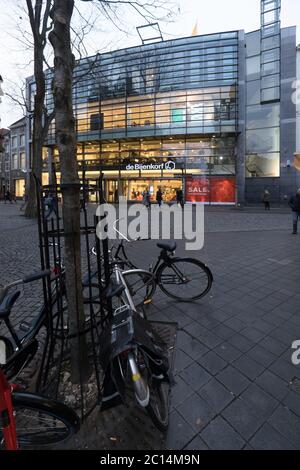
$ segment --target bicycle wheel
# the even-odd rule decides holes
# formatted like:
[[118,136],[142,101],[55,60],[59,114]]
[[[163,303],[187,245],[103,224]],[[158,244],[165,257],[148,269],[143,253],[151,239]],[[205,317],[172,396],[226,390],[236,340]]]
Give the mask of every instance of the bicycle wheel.
[[140,372],[149,389],[149,402],[145,409],[156,428],[163,432],[168,429],[169,419],[169,408],[168,403],[169,389],[169,385],[161,380],[155,378],[151,369],[147,355],[140,350],[138,350],[136,356],[136,361]]
[[146,410],[156,428],[164,432],[168,429],[169,422],[168,399],[169,389],[169,385],[161,382],[159,383],[154,384],[150,388],[150,400]]
[[171,298],[181,301],[191,301],[200,299],[208,293],[212,286],[213,278],[211,271],[206,265],[196,259],[188,258],[177,258],[161,265],[157,273],[157,282],[163,292]]
[[[57,444],[66,440],[71,437],[74,433],[78,431],[80,424],[79,419],[74,411],[62,403],[29,393],[22,393],[16,392],[12,394],[18,443],[21,448],[47,446]],[[0,427],[0,438],[2,433]]]
[[152,272],[136,269],[125,271],[122,274],[130,292],[130,294],[134,302],[135,307],[139,307],[144,305],[150,303],[155,292],[156,288],[156,282]]

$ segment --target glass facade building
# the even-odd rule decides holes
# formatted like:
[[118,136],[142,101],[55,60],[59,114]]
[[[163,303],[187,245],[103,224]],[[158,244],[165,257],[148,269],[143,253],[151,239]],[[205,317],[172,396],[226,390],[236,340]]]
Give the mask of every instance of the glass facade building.
[[[265,186],[280,198],[279,183],[283,167],[281,141],[283,108],[289,79],[295,78],[293,69],[284,71],[289,75],[282,84],[282,62],[289,57],[291,67],[294,49],[296,66],[295,28],[280,29],[279,14],[280,0],[262,0],[262,29],[245,35],[242,30],[159,42],[97,55],[79,61],[75,67],[73,96],[78,144],[78,161],[79,175],[94,184],[102,171],[104,177],[107,200],[112,201],[120,194],[131,200],[139,200],[146,186],[154,199],[157,188],[161,187],[167,201],[176,200],[176,190],[182,187],[187,202],[201,202],[215,204],[231,204],[256,201]],[[45,146],[49,148],[48,159],[60,164],[55,144],[55,122],[50,127]],[[48,70],[47,75],[47,94],[46,105],[49,112],[54,108],[51,90],[52,72]],[[287,153],[297,151],[291,133]],[[293,126],[293,109],[289,108],[286,124]],[[34,93],[34,84],[28,81],[29,100]]]

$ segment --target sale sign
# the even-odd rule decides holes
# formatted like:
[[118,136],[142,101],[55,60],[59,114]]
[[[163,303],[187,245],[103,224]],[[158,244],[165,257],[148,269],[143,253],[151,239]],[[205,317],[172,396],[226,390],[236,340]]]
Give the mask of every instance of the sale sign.
[[189,202],[210,203],[217,204],[219,203],[234,204],[236,199],[235,191],[236,185],[236,177],[197,177],[188,177],[186,180],[186,201]]

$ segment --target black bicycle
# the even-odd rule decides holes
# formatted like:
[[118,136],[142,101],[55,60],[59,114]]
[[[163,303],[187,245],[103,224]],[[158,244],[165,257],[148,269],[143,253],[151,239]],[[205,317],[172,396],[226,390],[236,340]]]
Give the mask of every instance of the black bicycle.
[[[148,271],[140,269],[130,260],[126,252],[125,246],[125,242],[132,243],[123,234],[116,229],[114,224],[115,230],[122,238],[118,244],[113,244],[110,250],[111,257],[120,262],[123,266],[123,275],[137,306],[151,301],[157,286],[168,296],[176,300],[183,302],[188,302],[198,300],[207,295],[212,286],[213,280],[213,275],[209,267],[197,259],[186,257],[187,258],[175,257],[176,246],[176,241],[162,242],[157,243],[157,247],[161,249],[159,256],[154,267],[150,267]],[[92,253],[96,254],[95,248]]]

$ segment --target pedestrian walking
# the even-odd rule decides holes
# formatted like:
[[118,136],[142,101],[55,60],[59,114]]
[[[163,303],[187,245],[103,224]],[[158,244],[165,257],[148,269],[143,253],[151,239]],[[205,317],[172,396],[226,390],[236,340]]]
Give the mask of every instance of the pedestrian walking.
[[183,210],[184,204],[183,193],[182,189],[177,189],[176,194],[177,205],[178,203],[181,207]]
[[143,191],[142,196],[143,196],[142,203],[145,207],[149,208],[150,206],[150,194],[148,188],[147,188]]
[[296,195],[292,196],[289,201],[289,206],[292,210],[293,216],[293,235],[296,235],[298,230],[298,221],[300,218],[300,188],[299,188],[296,193]]
[[264,192],[262,199],[262,203],[263,202],[265,207],[265,211],[270,211],[271,207],[270,206],[271,195],[269,191],[266,189]]
[[58,211],[57,202],[55,196],[50,193],[47,193],[44,199],[45,219],[49,218],[53,211],[57,218],[58,216]]
[[20,211],[23,211],[26,206],[26,205],[28,201],[28,196],[27,192],[25,192],[23,198],[23,202],[20,208]]
[[160,207],[161,207],[163,200],[163,194],[161,190],[161,189],[160,187],[156,193],[156,200],[159,206]]
[[8,189],[5,193],[4,201],[6,205],[6,202],[9,201],[12,205],[11,194],[9,190]]

